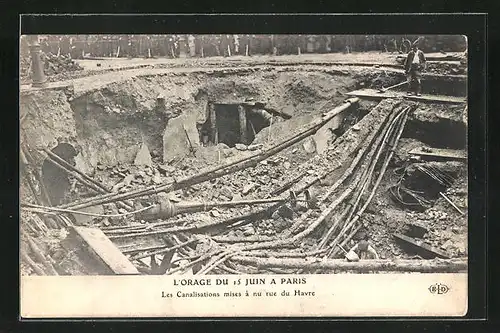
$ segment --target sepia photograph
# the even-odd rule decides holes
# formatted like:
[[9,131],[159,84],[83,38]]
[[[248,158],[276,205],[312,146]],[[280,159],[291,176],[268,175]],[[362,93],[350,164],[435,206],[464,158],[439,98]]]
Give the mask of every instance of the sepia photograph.
[[[468,240],[467,87],[467,37],[462,35],[112,35],[20,35],[20,280],[32,281],[27,290],[44,289],[45,295],[66,283],[91,276],[94,281],[104,281],[111,276],[166,282],[165,289],[155,290],[160,298],[184,299],[187,313],[195,298],[217,298],[216,303],[250,293],[268,293],[261,288],[279,284],[278,295],[305,298],[319,295],[323,287],[313,279],[337,278],[354,281],[358,278],[388,279],[397,286],[396,275],[410,278],[429,277],[424,288],[411,291],[433,297],[459,291],[452,310],[462,315],[466,311]],[[464,276],[455,287],[431,276]],[[58,277],[50,287],[41,289],[37,277]],[[365,285],[375,293],[379,282]]]

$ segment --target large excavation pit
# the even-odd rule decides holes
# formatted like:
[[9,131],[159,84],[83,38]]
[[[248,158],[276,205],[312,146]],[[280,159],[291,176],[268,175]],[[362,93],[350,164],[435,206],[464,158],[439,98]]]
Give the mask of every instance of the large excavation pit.
[[[438,257],[462,261],[467,257],[467,172],[466,145],[465,103],[414,100],[398,97],[365,98],[346,95],[352,91],[387,87],[406,79],[401,71],[382,67],[364,66],[298,64],[292,61],[289,65],[237,66],[230,68],[164,68],[130,69],[77,78],[70,89],[26,89],[21,91],[21,146],[26,158],[21,181],[21,227],[22,275],[147,274],[328,273],[346,271],[329,265],[294,267],[286,259],[320,258],[336,262],[345,261],[343,249],[352,248],[365,233],[382,260],[401,260],[406,263],[395,270],[414,270],[413,261]],[[463,99],[465,77],[428,74],[424,95],[431,99],[437,94]],[[111,257],[100,249],[72,251],[80,241],[92,248],[101,234],[119,251]],[[407,248],[408,240],[398,235],[424,242],[428,248]],[[110,261],[133,263],[116,270]],[[374,272],[361,265],[347,271]],[[47,151],[61,157],[62,161],[53,158]],[[417,224],[421,233],[410,232]]]

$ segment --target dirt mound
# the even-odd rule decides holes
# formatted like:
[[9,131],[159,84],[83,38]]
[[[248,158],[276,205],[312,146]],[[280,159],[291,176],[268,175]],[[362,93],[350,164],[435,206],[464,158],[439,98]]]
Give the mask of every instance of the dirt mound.
[[45,66],[44,69],[45,74],[50,76],[53,75],[57,75],[57,74],[70,72],[83,70],[83,68],[68,56],[62,55],[57,56],[50,53],[46,54],[42,53],[42,60]]

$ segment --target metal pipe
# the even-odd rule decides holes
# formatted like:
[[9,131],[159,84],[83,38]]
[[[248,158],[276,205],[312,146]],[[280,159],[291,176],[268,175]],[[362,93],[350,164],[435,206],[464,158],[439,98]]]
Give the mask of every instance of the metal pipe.
[[263,204],[270,203],[285,202],[289,199],[279,198],[271,198],[269,199],[245,200],[236,201],[214,202],[208,202],[202,203],[198,202],[188,203],[173,203],[168,199],[163,201],[151,208],[137,215],[140,218],[144,220],[165,219],[179,214],[206,211],[210,210],[216,207],[236,207],[244,205]]
[[444,193],[440,192],[438,193],[449,203],[462,215],[465,215],[465,212],[464,212],[457,207]]

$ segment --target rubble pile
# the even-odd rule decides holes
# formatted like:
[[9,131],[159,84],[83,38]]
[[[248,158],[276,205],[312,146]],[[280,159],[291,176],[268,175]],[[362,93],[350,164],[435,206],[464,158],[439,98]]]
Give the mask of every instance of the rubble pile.
[[[56,78],[59,80],[63,79],[62,75],[66,76],[73,72],[83,71],[84,68],[77,63],[68,55],[62,55],[62,54],[58,56],[51,53],[45,53],[41,52],[41,59],[44,64],[44,73],[48,76],[48,80],[53,81],[51,77],[59,76]],[[20,77],[22,82],[28,82],[30,78],[31,61],[29,56],[25,57],[20,57]]]
[[42,57],[42,61],[44,62],[44,71],[46,75],[51,76],[63,73],[83,70],[83,68],[79,65],[67,55],[60,55],[58,56],[51,53],[44,53]]

